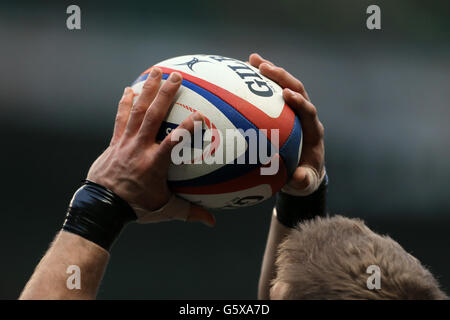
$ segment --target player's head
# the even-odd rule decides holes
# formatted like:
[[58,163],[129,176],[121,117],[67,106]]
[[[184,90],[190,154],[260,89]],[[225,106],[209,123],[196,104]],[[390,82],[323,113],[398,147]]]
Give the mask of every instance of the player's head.
[[[280,246],[277,261],[277,277],[272,281],[271,299],[444,299],[448,298],[440,289],[438,283],[430,272],[415,258],[409,254],[396,242],[389,237],[376,234],[372,231],[359,219],[350,219],[340,216],[328,218],[320,218],[300,224],[297,229],[293,229]],[[379,281],[377,285],[377,270],[379,270]]]

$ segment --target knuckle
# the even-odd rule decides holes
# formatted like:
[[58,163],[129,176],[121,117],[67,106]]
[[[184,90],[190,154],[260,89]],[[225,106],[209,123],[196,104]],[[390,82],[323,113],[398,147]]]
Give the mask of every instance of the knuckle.
[[155,83],[145,83],[143,87],[142,94],[146,95],[147,96],[151,96],[157,91],[158,87],[159,86]]
[[144,82],[143,89],[144,90],[151,90],[155,88],[156,86],[156,81],[151,78],[148,79],[148,80]]
[[277,67],[276,70],[277,74],[281,76],[284,76],[286,74],[286,70],[285,69],[281,67]]
[[310,104],[306,105],[308,106],[306,110],[308,114],[312,117],[317,117],[318,113],[317,114],[317,110],[314,105]]
[[318,125],[318,133],[320,138],[322,139],[324,137],[325,133],[325,129],[322,123],[319,120]]
[[152,90],[154,87],[153,83],[151,82],[153,81],[146,81],[143,86],[142,89],[148,91],[148,90]]
[[163,88],[162,86],[158,93],[161,97],[167,98],[171,96],[173,90],[167,86],[163,86]]
[[120,100],[119,102],[119,106],[123,106],[129,104],[131,102],[131,98],[130,100],[129,97],[124,95]]
[[294,92],[294,96],[297,103],[300,104],[304,104],[306,100],[305,99],[302,95],[297,92]]
[[125,118],[119,113],[118,113],[115,118],[115,122],[118,123],[123,122],[121,121]]
[[150,128],[159,127],[163,119],[158,113],[152,112],[147,112],[147,114],[146,116],[148,125]]
[[143,113],[145,113],[145,112],[147,108],[145,105],[141,104],[136,104],[136,106],[135,104],[131,110],[131,113],[134,115],[139,115]]

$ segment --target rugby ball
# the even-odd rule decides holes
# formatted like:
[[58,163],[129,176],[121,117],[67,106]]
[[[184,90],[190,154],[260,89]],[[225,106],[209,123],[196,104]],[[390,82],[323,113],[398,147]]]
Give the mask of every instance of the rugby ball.
[[[276,83],[262,75],[257,68],[238,60],[217,55],[194,54],[172,58],[156,64],[163,72],[163,82],[175,70],[183,76],[182,84],[159,131],[158,137],[160,141],[191,114],[197,111],[204,117],[199,132],[201,138],[194,137],[187,146],[189,153],[184,149],[171,155],[183,157],[184,161],[171,163],[168,174],[168,183],[171,190],[179,196],[193,203],[209,208],[234,209],[257,204],[269,198],[282,188],[294,171],[300,159],[302,143],[302,135],[300,123],[294,112],[287,106],[282,96],[282,88]],[[135,94],[139,95],[152,67],[140,75],[132,85]]]

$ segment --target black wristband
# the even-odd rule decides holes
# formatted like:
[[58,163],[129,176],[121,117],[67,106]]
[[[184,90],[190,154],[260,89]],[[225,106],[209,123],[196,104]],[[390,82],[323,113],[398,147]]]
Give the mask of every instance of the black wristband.
[[296,196],[290,195],[281,191],[277,194],[276,204],[277,216],[278,221],[285,226],[291,228],[295,228],[299,223],[309,219],[312,219],[318,216],[324,217],[327,213],[327,198],[328,177],[326,174],[317,191],[307,196]]
[[70,203],[62,230],[73,233],[95,243],[109,251],[113,243],[123,228],[126,223],[137,219],[136,214],[127,202],[122,199],[112,191],[100,185],[90,181],[85,180],[84,184],[76,191]]

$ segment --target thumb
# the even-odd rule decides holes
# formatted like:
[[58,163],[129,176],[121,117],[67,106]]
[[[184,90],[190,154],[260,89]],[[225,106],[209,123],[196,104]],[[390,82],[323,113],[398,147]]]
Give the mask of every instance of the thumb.
[[298,167],[297,167],[289,182],[288,181],[288,185],[296,189],[302,190],[307,188],[310,182],[310,174],[308,174],[311,169],[308,167],[300,166]]
[[197,205],[191,204],[189,211],[189,214],[186,221],[191,222],[201,222],[205,224],[210,227],[216,226],[215,225],[216,221],[214,215],[208,212],[207,210],[202,207]]
[[311,194],[316,191],[322,182],[325,177],[325,171],[324,169],[322,175],[319,175],[318,171],[313,167],[309,165],[305,164],[296,169],[290,181],[282,189],[283,192],[296,196],[306,196]]
[[[178,144],[180,139],[186,143],[184,139],[188,138],[184,135],[188,133],[190,134],[189,138],[191,138],[195,130],[201,130],[202,126],[203,117],[200,112],[195,112],[184,120],[182,122],[178,127],[171,131],[169,135],[166,136],[160,144],[160,154],[163,156],[159,158],[163,163],[169,163],[172,149]],[[191,139],[186,140],[191,142]]]

